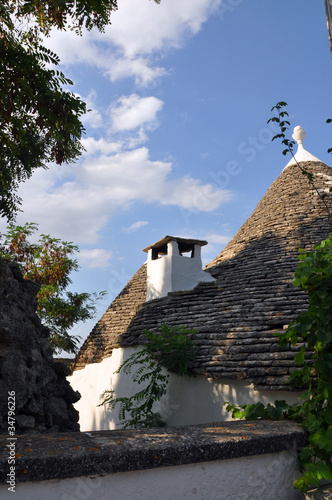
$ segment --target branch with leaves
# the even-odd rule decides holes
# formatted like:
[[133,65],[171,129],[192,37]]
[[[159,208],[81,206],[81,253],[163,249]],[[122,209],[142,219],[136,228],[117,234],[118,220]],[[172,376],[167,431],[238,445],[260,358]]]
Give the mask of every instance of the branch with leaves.
[[[293,357],[298,368],[289,376],[289,382],[303,390],[302,403],[289,405],[283,400],[277,400],[272,404],[263,405],[261,402],[247,405],[235,405],[225,402],[226,410],[232,413],[232,418],[253,420],[258,419],[291,419],[299,422],[308,433],[308,445],[299,452],[302,475],[294,482],[294,486],[304,492],[314,485],[319,486],[321,479],[332,480],[332,326],[332,236],[315,245],[313,251],[299,250],[299,263],[294,275],[293,284],[308,294],[308,309],[296,317],[295,321],[291,322],[285,332],[277,334],[281,348],[289,344],[300,346],[300,350]],[[314,176],[296,161],[293,152],[294,141],[287,140],[285,134],[290,124],[287,120],[288,114],[284,109],[287,103],[281,101],[271,109],[276,110],[279,115],[268,120],[278,123],[281,132],[272,139],[282,139],[282,144],[286,146],[283,154],[291,153],[302,173],[307,177],[310,184],[323,201],[329,218],[331,218],[330,211],[323,196],[318,191],[314,183]]]
[[[42,36],[48,36],[52,28],[63,30],[70,29],[82,36],[82,28],[90,30],[94,27],[102,32],[110,22],[111,13],[117,9],[117,0],[1,0],[0,5],[0,190],[0,215],[11,221],[15,219],[21,200],[16,194],[19,184],[30,178],[34,171],[39,168],[47,168],[50,161],[60,165],[76,161],[84,150],[80,139],[85,131],[81,121],[82,116],[86,111],[86,104],[78,97],[67,89],[74,84],[58,68],[60,61],[57,55],[42,45]],[[161,0],[153,0],[158,4]]]
[[8,225],[6,234],[1,235],[0,257],[9,262],[15,262],[21,269],[24,279],[29,279],[40,285],[40,289],[37,295],[38,305],[37,312],[44,325],[50,329],[50,341],[55,353],[64,350],[68,352],[76,352],[81,338],[70,334],[70,329],[79,322],[94,318],[96,311],[96,301],[106,295],[104,291],[98,294],[80,293],[65,291],[72,282],[69,274],[79,269],[78,262],[72,256],[79,251],[77,246],[70,242],[65,242],[47,235],[41,235],[37,243],[31,243],[27,240],[36,232],[38,225],[33,223],[27,223],[23,226]]
[[12,221],[18,210],[20,199],[16,194],[19,184],[29,178],[37,168],[47,168],[48,163],[53,162],[59,165],[72,162],[78,158],[83,150],[80,140],[84,130],[80,117],[86,112],[86,106],[76,95],[61,87],[74,84],[59,71],[49,68],[59,66],[59,59],[54,53],[42,46],[39,39],[33,31],[21,32],[14,25],[11,17],[6,16],[10,11],[7,1],[0,8],[0,189],[0,215]]
[[102,401],[98,406],[106,404],[112,411],[119,403],[120,407],[118,414],[118,419],[124,423],[123,428],[161,427],[165,425],[159,413],[154,411],[153,407],[155,402],[160,400],[166,394],[169,375],[164,373],[163,367],[180,376],[187,375],[192,375],[191,364],[195,359],[197,347],[193,337],[197,332],[193,329],[188,330],[184,327],[170,327],[163,322],[158,333],[154,333],[144,329],[144,334],[148,342],[141,350],[131,355],[119,368],[115,373],[122,372],[128,376],[136,365],[137,367],[132,379],[138,385],[143,384],[145,387],[130,397],[117,397],[113,389],[107,390],[101,395]]
[[331,306],[332,288],[332,235],[328,238],[315,246],[312,252],[300,251],[299,258],[300,262],[294,275],[294,285],[308,293],[309,303],[307,311],[303,312],[292,322],[284,333],[278,334],[280,345],[284,347],[289,343],[293,345],[302,345],[300,351],[295,354],[294,358],[298,368],[290,375],[290,383],[294,383],[304,391],[301,397],[303,403],[290,405],[283,400],[277,400],[273,405],[269,404],[265,406],[261,403],[246,405],[233,405],[226,402],[226,410],[232,412],[232,417],[242,419],[280,419],[284,418],[298,421],[308,433],[308,445],[299,452],[302,475],[294,482],[294,486],[302,491],[307,491],[312,484],[318,486],[322,478],[332,481],[332,384],[331,376],[332,370],[332,310]]
[[[297,166],[305,177],[307,177],[309,183],[311,187],[317,194],[323,203],[329,219],[332,218],[331,210],[326,201],[327,193],[321,193],[315,184],[314,179],[314,175],[310,172],[302,165],[297,161],[293,149],[295,144],[295,140],[291,140],[286,137],[286,131],[289,129],[290,123],[287,119],[289,115],[285,108],[289,105],[283,101],[281,101],[271,108],[272,113],[275,109],[278,115],[279,116],[274,116],[267,121],[267,123],[273,122],[277,123],[280,129],[280,133],[275,135],[271,140],[282,139],[281,142],[286,148],[282,152],[283,155],[291,154]],[[330,123],[332,120],[328,118],[327,123]],[[332,153],[332,147],[327,151]],[[332,193],[332,187],[328,190]]]

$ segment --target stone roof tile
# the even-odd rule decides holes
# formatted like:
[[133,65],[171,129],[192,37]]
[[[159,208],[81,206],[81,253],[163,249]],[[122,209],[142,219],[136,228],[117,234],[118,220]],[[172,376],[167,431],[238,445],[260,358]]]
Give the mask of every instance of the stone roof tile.
[[[169,293],[167,297],[145,302],[146,269],[143,265],[101,318],[82,347],[74,363],[74,369],[82,368],[86,363],[97,362],[110,355],[113,347],[136,345],[145,342],[142,332],[145,328],[156,331],[162,322],[166,322],[171,326],[183,325],[198,330],[197,340],[200,350],[194,368],[195,373],[217,378],[240,379],[255,383],[256,388],[276,390],[291,389],[287,382],[288,376],[295,368],[293,347],[281,348],[275,334],[282,331],[300,312],[306,310],[307,298],[305,293],[293,286],[292,281],[297,262],[298,248],[311,249],[315,243],[327,237],[331,227],[322,202],[295,165],[285,169],[270,187],[252,214],[225,248],[206,268],[217,281],[200,283],[191,291]],[[332,178],[332,169],[321,162],[306,162],[305,167],[313,173],[318,189],[325,189]]]

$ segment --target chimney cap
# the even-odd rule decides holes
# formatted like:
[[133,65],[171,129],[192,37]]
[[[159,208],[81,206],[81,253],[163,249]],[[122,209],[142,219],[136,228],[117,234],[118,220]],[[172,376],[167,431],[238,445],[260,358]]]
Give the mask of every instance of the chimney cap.
[[188,247],[188,251],[191,249],[192,245],[197,245],[204,246],[208,244],[209,243],[205,240],[200,240],[196,239],[184,238],[172,236],[167,235],[163,238],[155,243],[145,248],[143,251],[147,253],[150,249],[161,249],[167,245],[170,241],[175,241],[180,244],[181,244],[182,248],[182,251],[186,251],[186,247]]

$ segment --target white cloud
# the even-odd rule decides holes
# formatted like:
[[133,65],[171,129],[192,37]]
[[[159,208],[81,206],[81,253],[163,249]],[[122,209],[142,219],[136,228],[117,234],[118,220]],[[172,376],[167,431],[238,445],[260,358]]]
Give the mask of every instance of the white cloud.
[[[136,93],[119,98],[115,106],[105,109],[98,108],[96,92],[92,90],[87,98],[87,106],[93,110],[84,120],[91,129],[103,128],[106,137],[113,132],[121,133],[119,140],[88,137],[82,140],[86,152],[78,165],[55,167],[48,171],[36,172],[31,179],[22,185],[19,193],[23,199],[24,215],[19,215],[18,222],[27,220],[39,222],[41,231],[81,244],[86,243],[92,244],[98,241],[100,232],[107,222],[117,211],[128,208],[137,201],[157,205],[173,205],[192,212],[211,211],[230,198],[230,192],[205,184],[189,175],[175,178],[170,161],[150,161],[148,148],[137,147],[147,140],[147,133],[157,126],[157,117],[164,103],[154,96],[139,97]],[[138,8],[136,0],[121,0],[118,11],[112,17],[112,24],[102,34],[95,30],[85,32],[81,38],[69,31],[60,33],[55,31],[45,43],[59,55],[62,63],[73,66],[83,62],[101,70],[113,81],[129,76],[142,85],[151,84],[168,72],[160,66],[160,59],[171,48],[180,48],[193,34],[197,33],[213,10],[217,8],[222,0],[166,0],[157,6],[153,1],[141,0]]]
[[232,238],[232,235],[227,235],[215,233],[210,233],[206,235],[202,238],[208,241],[208,245],[202,248],[202,255],[204,255],[203,262],[205,264],[209,263],[214,257],[220,253],[227,244]]
[[104,249],[92,249],[90,250],[86,249],[82,249],[77,256],[79,263],[80,267],[96,268],[100,268],[102,269],[110,266],[110,262],[109,262],[112,257],[112,252],[108,251]]
[[96,93],[93,89],[85,100],[84,98],[87,108],[87,112],[83,118],[83,122],[84,126],[89,126],[94,129],[102,127],[103,123],[102,113],[97,109],[96,104],[96,97],[97,97]]
[[109,66],[110,69],[106,70],[105,74],[109,77],[112,82],[128,77],[132,77],[137,85],[144,87],[154,83],[162,77],[168,74],[167,73],[166,69],[161,67],[155,66],[149,58],[138,57],[132,58],[121,56],[121,58],[112,57],[112,62]]
[[[17,222],[33,221],[39,223],[41,232],[46,232],[58,237],[80,244],[85,243],[92,244],[98,241],[100,232],[110,217],[115,215],[117,211],[128,208],[137,201],[157,205],[174,205],[187,210],[197,212],[214,210],[223,202],[230,198],[231,192],[215,188],[208,184],[202,184],[200,180],[189,176],[172,178],[172,164],[169,162],[149,160],[149,150],[143,147],[130,151],[107,155],[103,153],[93,156],[86,155],[81,163],[70,170],[70,179],[62,184],[58,182],[57,176],[43,170],[37,171],[29,180],[22,184],[19,193],[23,199],[24,214],[18,216]],[[101,143],[102,148],[106,145]]]
[[122,231],[129,233],[135,231],[141,227],[142,227],[149,224],[147,221],[138,221],[134,223],[130,226],[128,227],[124,227],[123,226]]
[[150,127],[147,127],[141,126],[135,134],[127,134],[129,135],[123,137],[124,143],[125,148],[129,150],[130,149],[134,149],[148,141],[148,136],[146,132],[146,129],[150,129]]
[[176,205],[193,213],[206,212],[212,211],[219,207],[222,202],[229,201],[232,195],[230,191],[216,188],[210,184],[201,184],[201,180],[186,176],[181,178],[172,180],[166,181],[164,186],[163,195],[160,199],[160,203],[164,205],[171,204]]
[[[209,16],[220,5],[221,0],[179,0],[167,0],[158,5],[152,1],[141,1],[137,8],[137,0],[122,0],[117,12],[113,14],[112,25],[107,28],[107,37],[120,47],[126,57],[133,57],[138,55],[147,54],[167,48],[179,48],[189,36],[197,33]],[[98,39],[103,39],[101,34]]]
[[151,126],[156,120],[157,114],[163,107],[163,102],[155,97],[152,96],[140,98],[136,93],[129,96],[123,96],[118,99],[117,105],[111,108],[112,127],[115,132],[126,131],[135,129],[140,126],[148,124]]
[[232,236],[214,233],[209,233],[203,238],[205,239],[209,242],[218,244],[225,245],[231,240]]
[[72,31],[62,32],[52,30],[52,36],[45,40],[45,44],[59,55],[63,65],[76,64],[84,62],[99,68],[105,72],[112,81],[129,76],[135,78],[136,82],[142,85],[150,84],[168,72],[158,65],[156,58],[172,48],[181,48],[188,39],[199,31],[212,12],[216,12],[222,0],[167,0],[158,5],[154,1],[140,0],[139,8],[136,0],[121,0],[118,11],[112,14],[112,24],[106,28],[104,33],[100,33],[95,29],[90,32],[84,32],[82,37],[76,36]]
[[164,205],[174,205],[199,211],[211,211],[218,207],[222,201],[230,199],[230,192],[216,188],[209,184],[202,185],[200,181],[189,176],[172,179],[168,178],[172,171],[172,164],[161,161],[150,161],[148,148],[143,147],[134,150],[121,153],[111,156],[102,156],[86,161],[78,171],[79,180],[91,189],[95,186],[107,192],[109,199],[121,204],[126,204],[135,200],[142,200],[148,203],[158,203]]
[[97,140],[92,137],[82,139],[81,141],[88,155],[93,155],[97,153],[99,154],[101,153],[107,155],[112,153],[116,153],[122,150],[123,142],[109,142],[103,138]]

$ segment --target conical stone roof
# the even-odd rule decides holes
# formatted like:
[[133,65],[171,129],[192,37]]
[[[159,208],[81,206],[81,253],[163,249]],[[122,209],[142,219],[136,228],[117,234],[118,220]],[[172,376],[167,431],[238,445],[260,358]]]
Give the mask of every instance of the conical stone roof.
[[[288,166],[267,191],[252,214],[222,252],[207,266],[207,270],[217,279],[213,282],[201,283],[192,291],[171,293],[166,297],[145,303],[146,271],[144,264],[101,318],[79,352],[74,363],[74,369],[82,368],[86,363],[97,362],[110,355],[114,347],[136,345],[144,342],[143,329],[157,330],[163,321],[173,326],[180,325],[196,329],[200,349],[194,371],[215,378],[242,379],[255,384],[256,388],[280,390],[289,388],[287,380],[291,371],[295,368],[293,351],[296,347],[281,349],[275,335],[306,308],[306,295],[291,284],[297,263],[298,248],[303,247],[307,249],[328,236],[331,225],[322,201],[296,166]],[[332,185],[332,169],[321,162],[306,162],[302,165],[314,175],[314,181],[317,188],[327,193]],[[331,205],[329,196],[326,201]]]
[[121,338],[135,316],[141,304],[145,302],[146,298],[146,282],[147,278],[146,269],[145,263],[135,274],[102,316],[93,329],[83,344],[70,367],[75,370],[83,368],[86,364],[99,362],[111,355],[114,348],[121,346]]
[[[322,201],[315,190],[311,187],[307,178],[301,172],[298,166],[294,165],[286,168],[272,184],[253,212],[226,247],[207,267],[212,267],[224,260],[234,257],[250,243],[250,249],[254,243],[262,239],[267,242],[272,243],[276,238],[281,240],[284,249],[283,254],[287,255],[289,251],[297,251],[300,246],[309,247],[327,235],[332,222],[328,220],[328,213]],[[320,162],[306,162],[298,164],[314,175],[314,183],[319,192],[327,194],[326,204],[331,207],[329,188],[332,187],[332,168]],[[270,253],[274,248],[265,248]],[[264,248],[260,249],[264,254]]]

